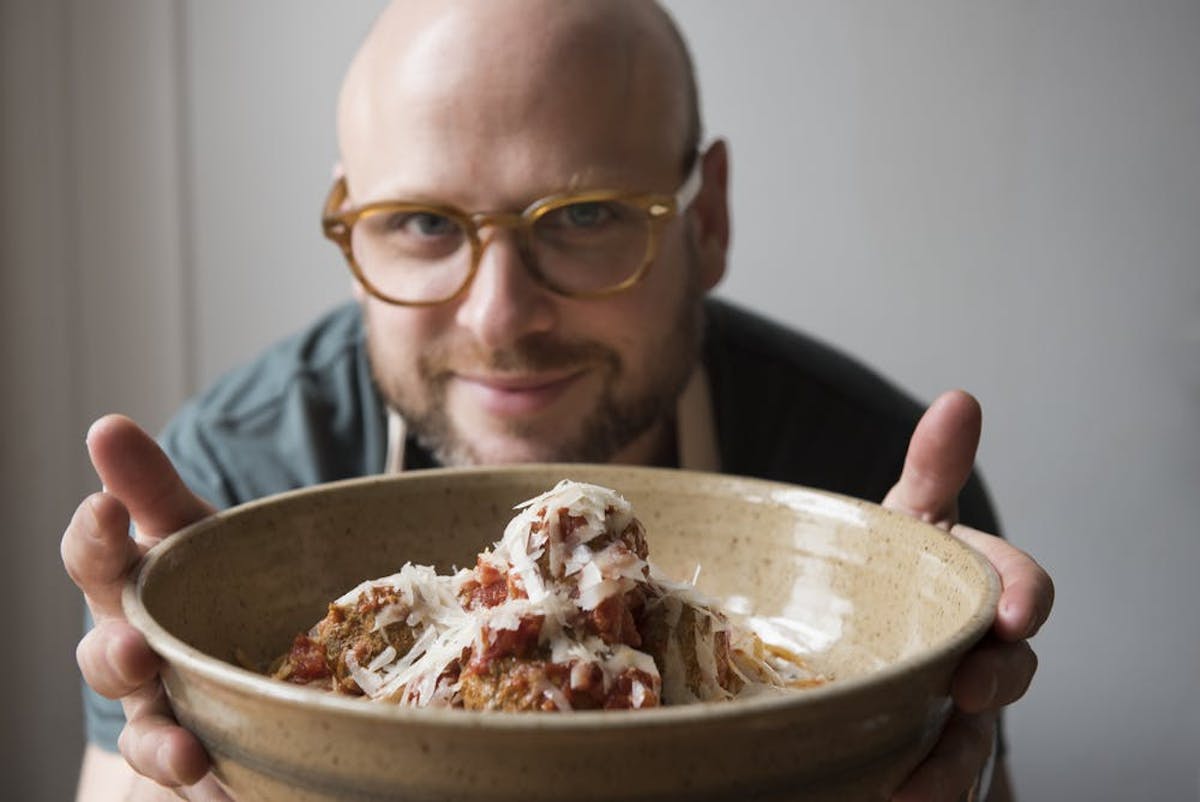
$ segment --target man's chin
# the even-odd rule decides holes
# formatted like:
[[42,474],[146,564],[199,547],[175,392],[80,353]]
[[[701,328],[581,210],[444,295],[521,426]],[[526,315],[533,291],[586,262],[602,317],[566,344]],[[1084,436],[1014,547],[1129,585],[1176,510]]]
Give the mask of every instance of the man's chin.
[[545,462],[605,463],[610,461],[652,429],[656,422],[663,421],[667,402],[660,398],[646,398],[639,404],[623,407],[605,398],[587,411],[577,406],[564,414],[539,416],[534,419],[506,419],[476,414],[476,410],[461,410],[452,403],[434,407],[434,412],[419,418],[408,417],[411,429],[439,463],[445,465],[476,465]]
[[570,456],[564,453],[559,440],[551,444],[526,438],[485,433],[458,433],[437,445],[436,450],[438,458],[445,464],[466,465],[482,465],[570,461]]

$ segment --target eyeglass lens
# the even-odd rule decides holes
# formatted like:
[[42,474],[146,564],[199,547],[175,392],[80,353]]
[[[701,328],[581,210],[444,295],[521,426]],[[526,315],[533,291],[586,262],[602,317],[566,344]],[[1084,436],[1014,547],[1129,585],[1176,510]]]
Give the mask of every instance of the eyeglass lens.
[[[647,213],[636,205],[619,201],[589,201],[561,204],[536,211],[531,225],[517,236],[524,238],[523,251],[534,263],[528,266],[554,290],[567,294],[590,294],[613,288],[635,275],[643,267],[650,246],[651,224]],[[416,302],[441,300],[453,296],[470,277],[475,256],[465,222],[434,210],[415,207],[379,210],[362,216],[352,230],[352,251],[363,275],[379,292],[398,300]]]

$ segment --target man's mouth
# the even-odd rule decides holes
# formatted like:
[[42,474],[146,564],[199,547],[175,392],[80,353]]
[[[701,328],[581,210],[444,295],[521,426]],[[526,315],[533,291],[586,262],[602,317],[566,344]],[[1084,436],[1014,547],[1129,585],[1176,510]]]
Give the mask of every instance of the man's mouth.
[[548,408],[561,398],[584,374],[584,370],[576,368],[568,371],[531,374],[501,374],[469,373],[455,374],[453,379],[471,399],[489,414],[504,417],[520,417],[536,414]]

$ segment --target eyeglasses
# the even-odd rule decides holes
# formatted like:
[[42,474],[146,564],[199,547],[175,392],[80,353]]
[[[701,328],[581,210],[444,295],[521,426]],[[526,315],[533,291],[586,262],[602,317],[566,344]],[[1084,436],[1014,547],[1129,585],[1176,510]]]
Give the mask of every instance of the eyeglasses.
[[537,281],[555,293],[572,298],[598,298],[626,290],[643,279],[655,257],[662,226],[693,203],[702,182],[699,157],[675,195],[598,190],[558,194],[536,201],[519,213],[467,212],[449,205],[384,200],[346,209],[347,188],[343,177],[335,182],[325,203],[322,219],[324,235],[340,247],[350,268],[366,290],[383,301],[403,306],[430,306],[450,301],[466,290],[475,275],[484,249],[496,238],[483,238],[482,229],[511,229],[524,264]]

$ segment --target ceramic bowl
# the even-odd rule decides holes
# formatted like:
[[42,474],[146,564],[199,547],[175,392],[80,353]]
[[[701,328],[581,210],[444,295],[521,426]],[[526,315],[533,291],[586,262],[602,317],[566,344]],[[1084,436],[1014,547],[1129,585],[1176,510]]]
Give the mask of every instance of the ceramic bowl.
[[[341,482],[275,496],[228,510],[178,532],[151,551],[124,593],[125,612],[167,662],[162,675],[175,715],[206,744],[217,773],[240,800],[355,800],[514,802],[608,800],[884,800],[928,751],[950,712],[949,681],[960,656],[989,629],[1000,586],[987,560],[939,529],[857,500],[779,483],[683,471],[605,466],[544,465],[485,469],[448,469]],[[515,506],[564,478],[605,485],[624,494],[645,526],[651,559],[671,577],[691,579],[710,597],[748,599],[757,613],[796,621],[813,666],[833,677],[825,686],[783,695],[635,711],[551,713],[484,713],[442,709],[404,709],[275,681],[238,665],[265,665],[325,613],[328,603],[362,580],[394,573],[406,561],[436,565],[441,571],[473,564],[476,553],[498,539]]]

